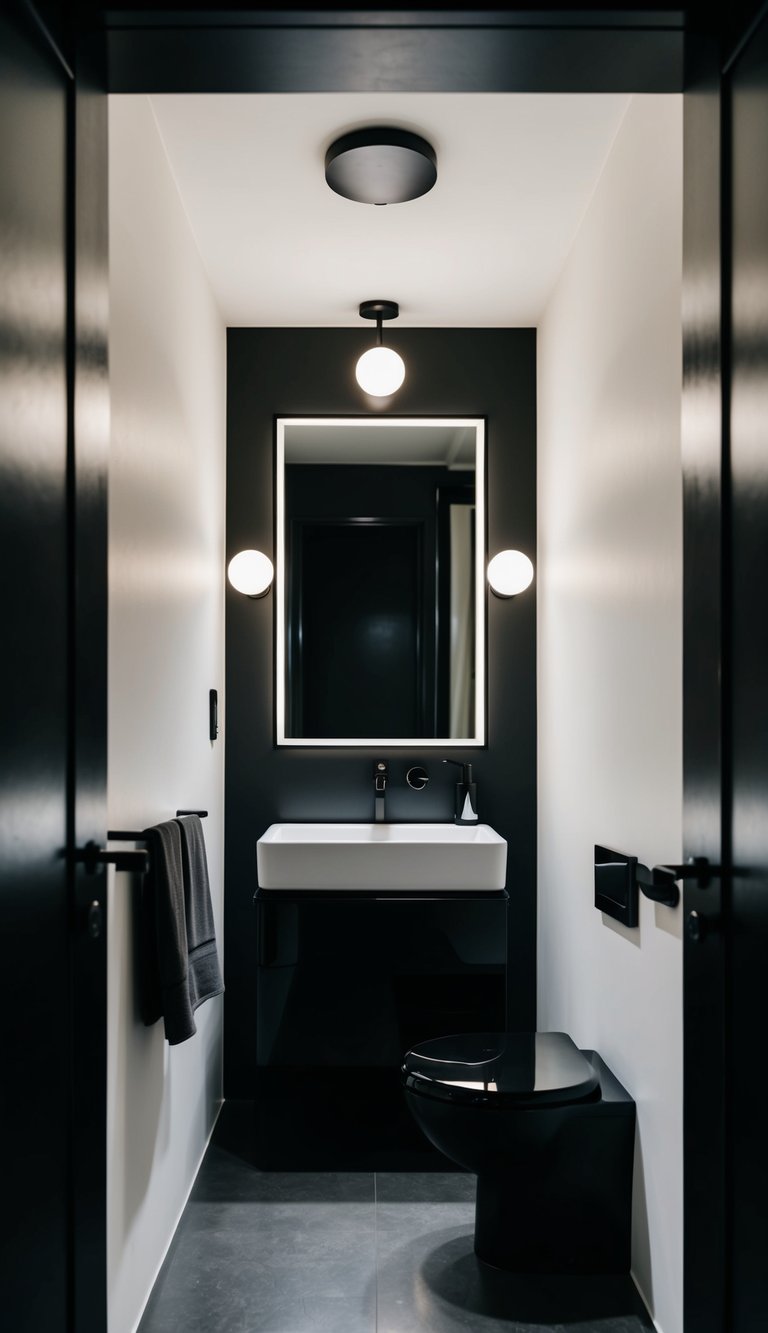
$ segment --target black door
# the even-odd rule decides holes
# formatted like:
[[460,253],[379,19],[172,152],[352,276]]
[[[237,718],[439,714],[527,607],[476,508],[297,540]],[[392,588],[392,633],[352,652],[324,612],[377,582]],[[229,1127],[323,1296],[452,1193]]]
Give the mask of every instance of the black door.
[[764,1109],[768,948],[768,607],[764,582],[768,559],[768,113],[768,20],[763,22],[731,70],[732,212],[732,374],[730,428],[732,519],[731,577],[732,635],[732,845],[733,871],[728,942],[729,988],[729,1074],[731,1113],[727,1124],[731,1278],[728,1326],[735,1333],[754,1333],[768,1322],[768,1265],[766,1255],[768,1200],[768,1142]]
[[67,867],[63,855],[67,833],[67,540],[66,517],[67,416],[66,189],[65,162],[68,80],[64,70],[29,30],[18,29],[5,20],[0,41],[2,68],[0,206],[3,317],[2,368],[3,421],[0,460],[0,539],[2,546],[4,648],[0,658],[4,707],[0,858],[0,890],[7,933],[4,965],[7,1081],[3,1107],[3,1141],[7,1144],[3,1214],[9,1232],[2,1251],[8,1266],[3,1285],[17,1327],[66,1329],[68,1278],[67,1265],[69,1118]]
[[[682,438],[684,489],[684,679],[683,683],[684,839],[686,856],[706,857],[714,867],[727,861],[727,823],[724,807],[727,713],[724,703],[723,665],[727,634],[723,602],[724,505],[722,403],[724,380],[721,275],[721,65],[716,43],[690,43],[687,90],[684,102],[683,391]],[[684,1325],[686,1333],[724,1333],[726,1276],[725,1155],[726,1078],[725,935],[707,925],[722,918],[726,880],[716,875],[703,890],[694,880],[685,880],[683,908],[686,922],[699,923],[698,935],[686,924],[683,942],[684,1071],[683,1076],[684,1158]]]
[[768,135],[768,21],[742,36],[732,58],[705,42],[691,43],[686,104],[685,371],[683,444],[686,482],[685,549],[685,819],[687,852],[723,866],[706,884],[686,883],[684,1120],[685,1136],[685,1333],[755,1333],[766,1326],[768,1303],[768,1149],[764,1127],[765,972],[768,953],[768,643],[764,583],[768,549],[768,175],[764,168]]
[[[3,707],[0,812],[0,899],[4,924],[3,1143],[3,1319],[14,1330],[95,1332],[106,1327],[105,1162],[105,929],[103,876],[90,876],[74,857],[75,846],[104,837],[105,455],[106,444],[103,231],[83,189],[74,210],[74,179],[103,160],[103,97],[77,94],[64,30],[51,34],[22,4],[7,7],[0,22],[0,402],[0,567],[3,586],[3,645],[0,662]],[[104,190],[103,171],[92,178]]]

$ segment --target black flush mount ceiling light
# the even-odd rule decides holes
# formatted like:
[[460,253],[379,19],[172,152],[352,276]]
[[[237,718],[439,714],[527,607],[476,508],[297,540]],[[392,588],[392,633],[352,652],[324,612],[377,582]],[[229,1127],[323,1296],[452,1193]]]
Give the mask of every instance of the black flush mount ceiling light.
[[382,321],[399,317],[399,306],[395,301],[371,300],[360,304],[359,313],[362,318],[375,320],[377,325],[377,344],[363,353],[357,362],[355,372],[357,382],[364,391],[374,397],[388,397],[400,388],[405,378],[405,363],[394,349],[383,346]]
[[383,127],[372,127],[343,135],[328,148],[325,160],[325,174],[328,185],[338,194],[353,201],[375,205],[395,204],[415,199],[427,193],[435,184],[437,177],[436,155],[430,144],[418,135],[405,131]]

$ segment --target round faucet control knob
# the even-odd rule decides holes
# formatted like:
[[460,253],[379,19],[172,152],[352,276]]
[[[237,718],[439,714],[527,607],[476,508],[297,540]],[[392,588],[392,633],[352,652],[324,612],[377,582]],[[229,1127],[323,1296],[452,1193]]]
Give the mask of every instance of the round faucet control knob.
[[409,769],[406,774],[406,780],[409,786],[415,790],[422,790],[427,784],[429,780],[429,775],[423,767],[415,766]]

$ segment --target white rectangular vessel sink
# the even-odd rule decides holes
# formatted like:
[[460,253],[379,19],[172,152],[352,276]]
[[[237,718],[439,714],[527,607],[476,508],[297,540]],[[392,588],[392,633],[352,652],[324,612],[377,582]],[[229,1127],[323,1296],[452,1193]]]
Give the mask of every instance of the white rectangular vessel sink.
[[276,890],[310,890],[417,891],[496,890],[505,888],[507,842],[488,825],[364,823],[279,823],[271,825],[257,843],[257,869],[260,888]]

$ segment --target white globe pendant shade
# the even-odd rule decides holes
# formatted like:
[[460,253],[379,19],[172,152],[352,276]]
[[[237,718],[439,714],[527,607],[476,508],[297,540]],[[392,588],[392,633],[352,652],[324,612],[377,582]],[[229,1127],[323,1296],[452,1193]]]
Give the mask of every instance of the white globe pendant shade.
[[268,592],[273,581],[274,573],[272,561],[263,553],[252,549],[240,551],[228,564],[228,577],[231,584],[236,590],[252,598],[260,598]]
[[512,597],[524,591],[531,584],[534,574],[533,564],[525,554],[517,550],[506,549],[496,554],[488,564],[487,577],[492,591],[499,597]]
[[355,373],[358,384],[369,395],[377,397],[387,397],[397,391],[405,380],[405,365],[400,355],[391,348],[384,346],[375,346],[364,353],[358,360]]

